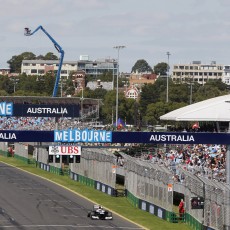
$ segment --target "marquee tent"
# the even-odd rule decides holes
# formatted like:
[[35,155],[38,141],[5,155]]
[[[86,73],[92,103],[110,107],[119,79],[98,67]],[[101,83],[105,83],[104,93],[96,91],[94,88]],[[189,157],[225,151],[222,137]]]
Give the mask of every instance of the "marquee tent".
[[229,121],[230,123],[230,95],[223,95],[225,96],[221,96],[202,101],[191,105],[186,106],[168,113],[160,117],[161,120],[165,120],[184,121]]

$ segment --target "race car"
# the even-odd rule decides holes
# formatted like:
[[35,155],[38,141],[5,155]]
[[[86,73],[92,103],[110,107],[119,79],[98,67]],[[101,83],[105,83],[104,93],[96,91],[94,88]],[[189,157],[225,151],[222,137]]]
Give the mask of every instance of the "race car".
[[113,218],[112,213],[109,211],[104,209],[101,205],[96,204],[93,206],[93,210],[88,212],[88,217],[89,217],[94,220],[94,219],[103,220],[112,220]]

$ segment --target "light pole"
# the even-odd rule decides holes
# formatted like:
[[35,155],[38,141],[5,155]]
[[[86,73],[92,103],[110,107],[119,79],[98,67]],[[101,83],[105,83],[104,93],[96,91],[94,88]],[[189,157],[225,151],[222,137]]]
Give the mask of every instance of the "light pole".
[[166,53],[168,57],[168,61],[167,72],[167,81],[166,94],[166,103],[168,103],[168,87],[169,81],[168,83],[169,79],[169,56],[171,55],[170,52],[168,52]]
[[195,84],[191,82],[190,85],[190,106],[192,103],[192,98],[193,88],[193,84]]
[[81,117],[83,120],[83,107],[84,93],[84,89],[82,85],[82,89],[81,87],[82,91],[81,100]]
[[116,126],[117,128],[118,116],[118,84],[119,70],[119,53],[120,49],[122,49],[126,47],[124,46],[114,46],[113,48],[117,49],[118,53],[117,66],[117,81],[116,96]]

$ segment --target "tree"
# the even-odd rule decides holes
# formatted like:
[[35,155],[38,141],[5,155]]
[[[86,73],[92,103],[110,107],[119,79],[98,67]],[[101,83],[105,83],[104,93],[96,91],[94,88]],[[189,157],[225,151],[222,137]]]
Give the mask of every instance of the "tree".
[[0,81],[0,89],[5,91],[5,92],[9,94],[13,92],[12,82],[8,76],[1,76]]
[[36,55],[30,52],[25,52],[19,55],[16,55],[14,56],[9,60],[6,62],[8,63],[10,68],[10,72],[21,73],[21,65],[23,60],[34,60],[36,59]]
[[44,56],[43,55],[39,55],[35,58],[38,60],[44,60]]
[[154,73],[158,75],[167,75],[167,71],[168,65],[167,63],[161,62],[162,63],[158,63],[158,64],[154,66]]
[[58,57],[51,52],[49,52],[44,56],[44,60],[58,60]]
[[143,59],[139,59],[141,60],[138,60],[132,68],[131,72],[134,73],[132,72],[144,73],[148,72],[149,73],[153,73],[153,71],[149,64]]

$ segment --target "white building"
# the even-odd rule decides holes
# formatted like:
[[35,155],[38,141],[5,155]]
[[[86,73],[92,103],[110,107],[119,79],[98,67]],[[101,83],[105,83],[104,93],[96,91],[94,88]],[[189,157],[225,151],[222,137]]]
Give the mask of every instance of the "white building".
[[[55,74],[57,73],[59,64],[59,60],[23,60],[22,63],[21,69],[21,73],[25,73],[27,75],[43,75],[50,71],[54,72]],[[71,61],[73,62],[67,62],[63,61],[63,63],[61,73],[61,78],[64,78],[62,79],[68,78],[69,74],[73,71],[76,71],[77,69],[77,62]]]
[[[94,76],[96,80],[97,79],[99,75],[100,75],[106,71],[112,71],[115,76],[117,72],[117,61],[113,59],[102,59],[94,61],[89,61],[87,55],[81,55],[80,60],[78,61],[63,61],[63,63],[61,71],[61,78],[66,80],[69,76],[71,72],[79,70],[84,70],[86,75]],[[57,73],[59,64],[59,60],[23,60],[22,62],[21,69],[21,73],[24,73],[28,75],[43,75],[50,71]]]
[[177,64],[173,66],[172,76],[172,80],[175,82],[181,83],[188,82],[196,82],[200,84],[205,84],[208,80],[213,79],[222,79],[223,82],[225,72],[224,71],[225,67],[221,64],[217,64],[215,63],[217,62],[213,61],[209,64],[203,64],[199,61],[194,61],[190,64]]
[[225,84],[230,85],[230,65],[228,65],[224,66],[223,80],[222,78],[222,80]]

